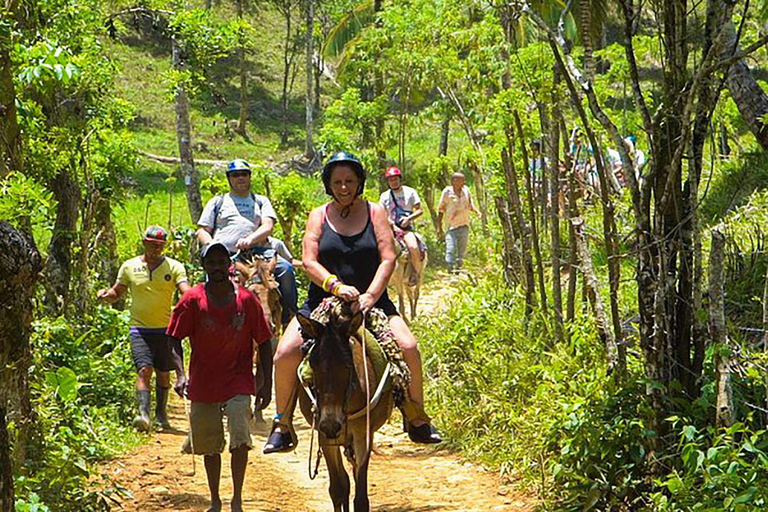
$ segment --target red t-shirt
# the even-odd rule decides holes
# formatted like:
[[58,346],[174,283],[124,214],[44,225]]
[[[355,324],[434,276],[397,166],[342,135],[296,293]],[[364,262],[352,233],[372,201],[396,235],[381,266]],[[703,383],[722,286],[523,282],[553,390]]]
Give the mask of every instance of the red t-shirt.
[[192,350],[190,359],[188,395],[192,401],[210,403],[224,402],[239,394],[254,395],[254,376],[252,371],[253,353],[253,340],[259,345],[271,339],[271,331],[266,321],[261,305],[253,294],[243,287],[236,287],[236,300],[221,309],[208,302],[204,284],[198,284],[184,294],[173,310],[167,331],[168,335],[178,339],[189,337]]

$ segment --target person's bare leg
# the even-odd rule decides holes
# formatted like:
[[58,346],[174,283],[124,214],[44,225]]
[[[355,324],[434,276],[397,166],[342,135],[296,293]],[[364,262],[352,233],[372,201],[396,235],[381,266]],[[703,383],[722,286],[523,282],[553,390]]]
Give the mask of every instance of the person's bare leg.
[[418,240],[416,234],[412,232],[405,233],[404,240],[406,245],[410,256],[410,260],[416,274],[420,274],[422,270],[422,263]]
[[249,450],[247,446],[241,446],[231,451],[231,470],[233,482],[233,496],[231,504],[231,508],[232,512],[242,512],[242,490],[247,466]]
[[138,370],[136,387],[137,391],[150,390],[151,378],[153,374],[153,367],[149,366],[145,366]]
[[[299,328],[299,322],[294,318],[290,322],[279,342],[274,358],[275,373],[274,377],[275,391],[275,405],[276,415],[282,423],[290,425],[292,421],[292,394],[297,383],[296,371],[302,359],[300,348],[303,341]],[[278,432],[288,433],[288,429],[279,424],[275,429]]]
[[216,454],[212,455],[204,455],[204,463],[211,499],[211,506],[207,512],[220,512],[222,508],[222,505],[219,493],[219,486],[221,470],[221,458],[220,454]]
[[[389,319],[389,325],[397,340],[398,344],[403,351],[403,356],[411,374],[411,379],[409,387],[410,398],[414,401],[422,405],[424,404],[422,367],[420,353],[418,349],[417,342],[407,325],[401,317],[392,315]],[[414,419],[411,424],[415,427],[419,427],[425,423],[422,419]]]

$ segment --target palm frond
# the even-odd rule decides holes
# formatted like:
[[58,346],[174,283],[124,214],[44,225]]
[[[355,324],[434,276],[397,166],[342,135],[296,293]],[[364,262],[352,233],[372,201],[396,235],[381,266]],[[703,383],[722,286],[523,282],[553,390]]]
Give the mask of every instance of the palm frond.
[[326,58],[336,57],[344,53],[346,48],[350,42],[356,40],[365,27],[369,26],[374,22],[375,18],[374,4],[373,0],[365,0],[343,17],[339,21],[331,30],[328,36],[323,43],[322,52]]

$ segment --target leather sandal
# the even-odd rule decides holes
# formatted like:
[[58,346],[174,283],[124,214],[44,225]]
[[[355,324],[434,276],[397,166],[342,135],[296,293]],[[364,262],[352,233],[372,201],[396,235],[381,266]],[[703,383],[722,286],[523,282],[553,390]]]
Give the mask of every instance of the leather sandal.
[[268,454],[280,452],[290,452],[294,450],[296,446],[292,434],[289,432],[279,432],[275,430],[276,425],[275,425],[263,449],[263,454]]
[[407,432],[409,437],[412,442],[422,444],[434,444],[442,442],[442,439],[439,433],[435,427],[429,423],[425,423],[420,426],[416,427],[412,425],[407,425]]

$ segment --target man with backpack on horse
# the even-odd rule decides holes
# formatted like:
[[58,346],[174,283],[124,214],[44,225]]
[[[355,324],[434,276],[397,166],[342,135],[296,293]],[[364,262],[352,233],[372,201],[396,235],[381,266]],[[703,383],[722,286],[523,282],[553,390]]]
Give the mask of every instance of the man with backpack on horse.
[[423,211],[418,193],[413,188],[403,185],[402,173],[400,169],[395,166],[390,166],[384,174],[390,189],[381,194],[379,202],[388,213],[389,223],[392,228],[396,240],[403,249],[408,251],[411,266],[413,270],[408,279],[409,286],[415,286],[418,282],[422,268],[423,254],[425,248],[415,231],[413,221],[422,215]]
[[[268,198],[251,192],[251,168],[249,163],[241,159],[235,159],[228,164],[226,171],[227,179],[230,189],[228,193],[214,197],[206,205],[198,222],[197,238],[203,246],[213,241],[222,243],[232,255],[236,255],[235,261],[244,261],[253,255],[274,254],[268,239],[272,233],[277,217]],[[277,281],[283,304],[283,325],[287,323],[297,310],[297,290],[294,266],[278,254],[274,274]]]

